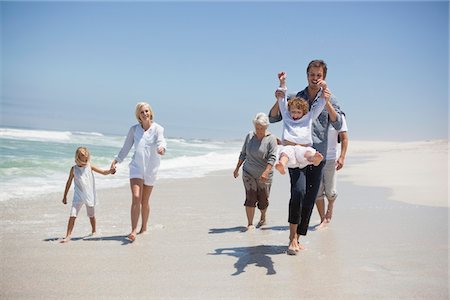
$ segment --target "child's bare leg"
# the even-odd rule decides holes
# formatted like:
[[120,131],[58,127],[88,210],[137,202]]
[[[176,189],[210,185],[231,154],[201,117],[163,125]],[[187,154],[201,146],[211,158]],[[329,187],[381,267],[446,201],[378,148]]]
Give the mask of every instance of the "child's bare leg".
[[283,176],[286,173],[285,168],[286,165],[289,159],[287,155],[283,153],[281,153],[280,156],[278,163],[275,166],[275,167]]
[[94,217],[90,217],[90,221],[91,227],[92,228],[91,235],[95,235],[96,231],[96,220],[95,215]]
[[68,222],[67,231],[65,238],[62,241],[61,239],[61,243],[65,243],[70,241],[71,234],[74,227],[75,222],[76,218],[77,217],[70,217]]

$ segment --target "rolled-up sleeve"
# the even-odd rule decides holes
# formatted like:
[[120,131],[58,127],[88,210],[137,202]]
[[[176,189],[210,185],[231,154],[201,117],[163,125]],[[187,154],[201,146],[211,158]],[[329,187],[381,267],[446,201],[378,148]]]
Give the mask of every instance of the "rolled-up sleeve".
[[342,125],[342,112],[339,105],[338,106],[336,98],[332,97],[331,100],[332,105],[334,109],[335,109],[337,114],[336,121],[334,122],[333,123],[330,119],[330,124],[338,131],[341,129]]
[[272,167],[275,163],[277,158],[277,149],[278,145],[277,144],[276,137],[272,135],[269,137],[271,137],[268,145],[268,156],[267,163],[272,165]]
[[245,161],[246,157],[247,147],[250,136],[250,132],[246,137],[244,142],[239,156],[239,160]]
[[161,147],[165,149],[166,151],[167,147],[167,143],[166,140],[164,136],[164,128],[161,126],[159,126],[157,130],[157,138],[156,145],[157,143],[157,148],[161,148]]

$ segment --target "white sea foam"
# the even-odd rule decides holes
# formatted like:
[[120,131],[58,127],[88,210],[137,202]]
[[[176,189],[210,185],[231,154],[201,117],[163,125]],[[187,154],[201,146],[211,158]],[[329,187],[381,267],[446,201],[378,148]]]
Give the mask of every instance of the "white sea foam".
[[[63,193],[70,168],[74,163],[74,153],[77,146],[86,145],[91,151],[91,158],[92,164],[104,169],[108,168],[114,156],[118,153],[124,142],[126,136],[114,136],[93,132],[79,132],[36,130],[5,128],[0,128],[0,201],[18,198],[26,200],[38,196],[54,192]],[[231,168],[235,165],[242,142],[238,141],[225,142],[221,141],[175,139],[167,138],[168,146],[167,153],[162,158],[161,166],[158,174],[160,178],[186,178],[206,176],[209,172]],[[126,160],[118,166],[117,173],[113,176],[103,176],[95,173],[97,190],[128,185],[128,165],[133,151],[132,149]]]
[[0,137],[5,138],[22,140],[37,141],[68,141],[71,139],[72,133],[68,131],[57,131],[35,130],[30,130],[7,128],[0,128]]

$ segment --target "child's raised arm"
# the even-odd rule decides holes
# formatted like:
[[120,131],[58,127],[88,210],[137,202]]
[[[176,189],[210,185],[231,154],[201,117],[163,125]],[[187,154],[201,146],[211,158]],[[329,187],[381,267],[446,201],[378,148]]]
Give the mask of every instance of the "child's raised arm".
[[72,167],[70,171],[68,180],[67,180],[64,193],[63,200],[62,199],[63,204],[67,204],[67,195],[72,183],[74,176],[74,170],[73,172],[74,167]]

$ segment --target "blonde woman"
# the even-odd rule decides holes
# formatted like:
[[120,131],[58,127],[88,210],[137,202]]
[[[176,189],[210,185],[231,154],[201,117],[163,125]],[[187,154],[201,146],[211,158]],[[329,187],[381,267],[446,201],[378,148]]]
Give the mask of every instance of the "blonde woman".
[[142,222],[139,234],[144,233],[147,229],[148,222],[150,211],[149,199],[153,189],[160,163],[160,156],[165,154],[167,145],[164,136],[164,128],[160,125],[154,122],[154,114],[149,104],[144,102],[141,102],[136,105],[135,113],[138,124],[134,125],[130,128],[122,148],[111,164],[111,168],[115,169],[117,163],[121,163],[126,157],[134,144],[134,153],[131,161],[129,165],[129,171],[130,185],[132,197],[131,212],[131,232],[128,236],[129,241],[134,241],[138,233],[137,228],[140,215],[142,216]]

